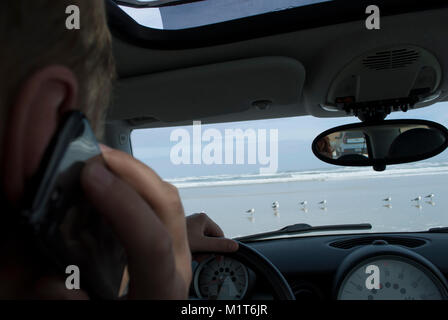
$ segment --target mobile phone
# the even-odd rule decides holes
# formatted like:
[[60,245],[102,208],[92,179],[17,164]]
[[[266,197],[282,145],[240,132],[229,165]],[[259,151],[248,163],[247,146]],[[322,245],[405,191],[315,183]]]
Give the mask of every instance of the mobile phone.
[[81,186],[80,179],[81,170],[87,161],[102,161],[101,151],[95,136],[88,121],[82,113],[74,111],[66,115],[46,151],[36,174],[25,189],[25,199],[21,214],[22,222],[31,233],[33,241],[38,253],[42,255],[56,271],[65,275],[66,266],[74,265],[79,268],[81,289],[85,290],[91,298],[104,299],[117,299],[126,261],[125,252],[118,239],[104,220],[87,201]]

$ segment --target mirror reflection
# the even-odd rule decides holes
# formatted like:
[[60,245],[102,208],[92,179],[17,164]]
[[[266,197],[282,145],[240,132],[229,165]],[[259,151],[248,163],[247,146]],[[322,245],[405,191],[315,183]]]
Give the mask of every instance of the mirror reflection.
[[317,142],[316,148],[322,156],[334,159],[347,160],[368,159],[367,142],[364,132],[355,130],[351,130],[347,131],[336,132],[324,137]]
[[[324,161],[329,160],[334,164],[350,166],[351,165],[371,165],[374,161],[381,160],[386,163],[402,163],[420,160],[431,157],[441,152],[446,148],[447,140],[447,132],[445,128],[434,123],[434,126],[427,122],[429,124],[417,123],[413,123],[410,119],[409,123],[390,121],[385,121],[379,124],[372,125],[360,123],[358,126],[350,125],[348,129],[342,130],[337,130],[338,128],[328,131],[323,137],[317,138],[313,144],[313,150],[320,159]],[[342,126],[341,129],[348,126]]]

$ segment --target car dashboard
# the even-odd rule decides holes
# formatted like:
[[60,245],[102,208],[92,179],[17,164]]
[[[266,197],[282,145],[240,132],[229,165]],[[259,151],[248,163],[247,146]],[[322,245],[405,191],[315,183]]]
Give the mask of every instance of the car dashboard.
[[[448,299],[447,283],[448,269],[448,257],[446,253],[448,241],[448,233],[438,232],[421,232],[415,233],[355,234],[293,237],[246,242],[247,245],[256,250],[269,260],[282,274],[290,286],[297,300],[434,300]],[[228,257],[219,257],[224,268],[211,267],[209,283],[223,272],[225,278],[224,285],[228,294],[218,297],[217,294],[198,298],[220,299],[250,299],[255,300],[274,299],[272,291],[265,279],[254,270]],[[206,279],[205,271],[208,261],[198,264],[194,270],[194,282],[196,287],[192,290],[192,296],[199,297],[202,284],[198,279]],[[204,290],[214,290],[205,285]],[[238,272],[239,276],[234,276]]]

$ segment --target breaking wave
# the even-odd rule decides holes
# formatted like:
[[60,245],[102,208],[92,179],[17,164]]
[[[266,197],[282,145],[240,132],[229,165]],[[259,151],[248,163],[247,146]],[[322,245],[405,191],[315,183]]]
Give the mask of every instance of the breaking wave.
[[232,175],[201,176],[170,179],[169,182],[180,188],[208,187],[217,186],[225,186],[255,184],[277,183],[303,181],[318,181],[341,180],[383,178],[392,178],[412,176],[448,174],[448,162],[430,163],[421,163],[391,166],[385,172],[377,172],[370,168],[357,168],[347,167],[335,169],[314,170],[304,171],[296,171],[280,172],[272,174],[254,174]]

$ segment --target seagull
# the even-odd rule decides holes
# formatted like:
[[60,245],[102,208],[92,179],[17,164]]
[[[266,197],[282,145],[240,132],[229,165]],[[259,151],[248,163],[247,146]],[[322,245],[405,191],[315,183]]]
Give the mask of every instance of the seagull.
[[300,205],[305,206],[307,205],[307,201],[304,201],[300,202]]
[[274,209],[280,208],[279,207],[279,203],[280,202],[277,201],[273,202],[272,207]]
[[424,197],[430,199],[434,198],[435,195],[432,193]]
[[417,198],[410,200],[413,201],[421,201],[422,199],[421,195],[420,197],[419,195]]
[[324,205],[328,204],[327,203],[327,200],[322,200],[324,201],[319,202],[319,204]]
[[248,214],[254,214],[255,213],[255,209],[253,208],[248,210],[245,212]]
[[382,200],[388,202],[392,201],[392,198],[390,197],[386,197],[388,198],[386,198]]

